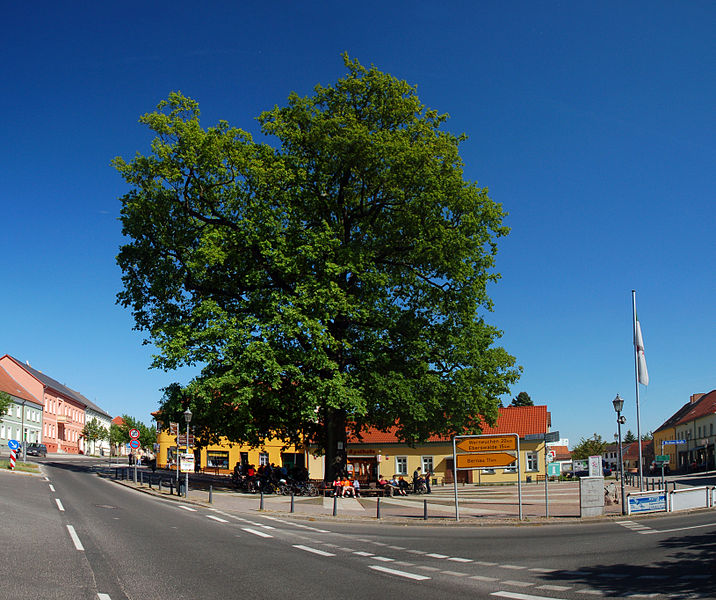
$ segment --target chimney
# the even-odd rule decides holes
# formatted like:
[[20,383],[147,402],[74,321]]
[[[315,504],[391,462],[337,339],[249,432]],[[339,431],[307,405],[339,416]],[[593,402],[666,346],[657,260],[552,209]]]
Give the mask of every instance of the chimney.
[[696,403],[699,399],[705,395],[704,393],[695,393],[697,394],[692,394],[690,397],[690,403],[692,404]]

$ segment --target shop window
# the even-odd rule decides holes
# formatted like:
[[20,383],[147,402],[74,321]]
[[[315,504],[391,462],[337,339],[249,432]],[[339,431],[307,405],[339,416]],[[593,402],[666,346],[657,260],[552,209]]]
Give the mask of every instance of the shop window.
[[494,475],[495,473],[495,469],[493,468],[485,468],[481,469],[481,471],[483,474]]
[[531,452],[526,453],[527,459],[527,471],[538,471],[538,454]]
[[401,475],[407,475],[407,457],[396,457],[396,474]]
[[207,467],[217,468],[224,469],[229,469],[229,451],[207,451]]

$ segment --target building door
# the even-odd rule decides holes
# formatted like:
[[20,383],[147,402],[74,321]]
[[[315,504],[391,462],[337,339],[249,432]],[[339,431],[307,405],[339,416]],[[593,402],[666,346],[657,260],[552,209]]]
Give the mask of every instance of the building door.
[[[473,471],[471,470],[457,470],[457,483],[472,483],[473,481],[472,475]],[[446,458],[445,484],[454,482],[453,475],[453,466],[454,462],[452,458]]]

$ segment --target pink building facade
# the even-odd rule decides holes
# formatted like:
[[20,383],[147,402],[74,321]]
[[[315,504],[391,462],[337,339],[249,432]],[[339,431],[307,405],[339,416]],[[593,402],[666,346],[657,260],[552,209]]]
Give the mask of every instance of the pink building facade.
[[77,454],[81,452],[84,446],[82,433],[85,423],[85,410],[86,406],[75,392],[27,364],[21,362],[9,355],[5,355],[0,358],[0,363],[10,376],[27,390],[36,398],[40,399],[43,405],[43,420],[42,443],[46,444],[48,452],[57,452]]

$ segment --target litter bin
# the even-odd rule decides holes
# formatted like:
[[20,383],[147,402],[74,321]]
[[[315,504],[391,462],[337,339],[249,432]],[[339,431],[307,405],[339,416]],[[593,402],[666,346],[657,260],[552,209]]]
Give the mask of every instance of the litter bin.
[[528,475],[527,477],[526,475],[526,483],[531,483],[532,481],[532,477]]

